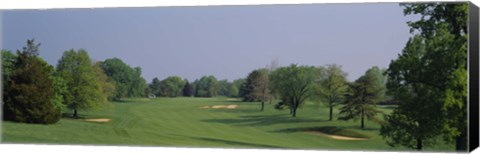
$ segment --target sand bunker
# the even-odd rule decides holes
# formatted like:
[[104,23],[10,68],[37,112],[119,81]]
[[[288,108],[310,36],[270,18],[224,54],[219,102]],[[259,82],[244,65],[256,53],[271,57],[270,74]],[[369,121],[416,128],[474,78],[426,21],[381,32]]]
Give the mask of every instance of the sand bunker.
[[200,108],[206,108],[221,109],[223,108],[228,109],[235,109],[239,106],[237,105],[215,105],[211,106],[204,106]]
[[326,136],[334,139],[341,140],[368,140],[368,138],[361,138],[349,137],[345,136],[331,135],[315,131],[305,131],[305,133],[317,135]]
[[99,118],[97,119],[84,119],[85,121],[92,122],[96,122],[103,123],[108,122],[112,119],[103,118]]

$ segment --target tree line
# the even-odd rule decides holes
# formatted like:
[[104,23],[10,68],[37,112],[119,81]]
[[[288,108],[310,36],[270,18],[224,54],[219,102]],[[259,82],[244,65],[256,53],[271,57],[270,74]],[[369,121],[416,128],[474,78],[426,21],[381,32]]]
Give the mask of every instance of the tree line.
[[244,79],[240,78],[231,82],[225,79],[219,81],[215,76],[209,75],[211,76],[204,76],[191,82],[178,76],[170,76],[162,80],[160,80],[156,77],[149,83],[145,91],[145,95],[148,97],[176,97],[180,96],[189,97],[214,97],[218,96],[235,97],[239,97],[239,87],[244,83]]
[[50,65],[38,56],[39,52],[40,43],[36,44],[33,39],[27,41],[27,45],[15,53],[7,50],[2,50],[2,59],[3,99],[2,103],[4,114],[4,120],[29,123],[38,123],[49,124],[57,122],[62,116],[67,109],[73,110],[72,117],[77,118],[79,117],[78,111],[83,110],[95,109],[101,106],[108,105],[108,100],[116,100],[126,97],[143,97],[146,86],[145,80],[141,76],[141,71],[140,67],[136,67],[132,68],[117,58],[108,59],[104,61],[93,62],[85,49],[76,50],[72,49],[64,52],[56,67]]

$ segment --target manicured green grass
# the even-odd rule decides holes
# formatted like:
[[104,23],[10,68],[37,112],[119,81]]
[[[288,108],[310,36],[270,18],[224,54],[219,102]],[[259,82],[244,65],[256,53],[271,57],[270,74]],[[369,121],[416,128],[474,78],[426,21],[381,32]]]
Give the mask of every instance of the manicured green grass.
[[[308,103],[298,110],[297,117],[293,118],[288,114],[288,110],[279,111],[274,109],[272,104],[266,103],[265,111],[260,112],[260,104],[232,101],[226,98],[219,97],[217,98],[184,98],[126,99],[120,102],[113,103],[111,107],[89,112],[80,112],[80,115],[86,118],[108,118],[112,120],[106,123],[89,122],[77,119],[63,118],[57,124],[49,125],[27,124],[8,122],[2,122],[2,142],[11,143],[36,143],[59,144],[115,145],[124,145],[178,147],[209,147],[232,148],[256,148],[309,149],[362,150],[388,151],[393,150],[411,150],[399,147],[393,148],[388,146],[379,134],[380,125],[372,121],[366,121],[366,129],[360,129],[360,121],[328,121],[328,110],[325,106],[312,103]],[[368,138],[368,140],[357,141],[333,139],[327,136],[304,132],[308,130],[319,131],[325,134],[331,134],[347,136]],[[432,151],[453,151],[454,145],[439,141],[437,145],[425,149]],[[240,105],[235,109],[214,109],[201,107],[215,105],[228,105],[235,104]],[[378,107],[385,113],[391,113],[391,107]],[[335,108],[334,119],[337,118],[338,108]]]

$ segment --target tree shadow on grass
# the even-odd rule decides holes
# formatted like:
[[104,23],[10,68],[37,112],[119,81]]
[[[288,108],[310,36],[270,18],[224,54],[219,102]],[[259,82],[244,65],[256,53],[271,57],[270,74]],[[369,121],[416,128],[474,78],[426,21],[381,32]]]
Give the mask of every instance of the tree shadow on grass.
[[351,129],[355,129],[369,131],[379,131],[380,129],[381,128],[376,128],[368,127],[368,125],[366,125],[365,128],[362,129],[360,126],[346,126],[341,128]]
[[214,138],[202,137],[191,137],[194,139],[205,141],[220,143],[229,144],[227,145],[241,146],[245,146],[259,148],[267,148],[284,149],[288,149],[285,147],[276,146],[263,144],[252,143],[236,141],[221,139]]
[[118,103],[134,103],[134,101],[130,100],[125,100],[121,99],[119,100],[115,100],[111,102]]
[[369,138],[369,136],[368,136],[356,131],[343,128],[344,127],[328,126],[324,126],[322,127],[307,127],[293,128],[289,128],[275,131],[273,132],[282,133],[286,133],[305,132],[309,131],[312,132],[317,132],[330,135],[335,135],[351,137],[364,138]]
[[62,118],[73,119],[86,119],[87,115],[85,114],[83,114],[77,113],[77,117],[75,117],[74,118],[73,113],[68,113],[69,112],[65,113],[62,113]]
[[263,126],[279,124],[294,123],[315,122],[320,122],[323,120],[314,119],[298,118],[294,118],[287,116],[283,114],[277,114],[273,115],[264,115],[244,116],[239,116],[238,118],[222,119],[211,119],[203,120],[201,121],[217,123],[230,124],[235,124],[241,126]]
[[223,101],[218,101],[221,102],[236,103],[240,104],[243,103],[247,103],[245,102],[240,99],[227,99]]
[[235,113],[261,113],[260,108],[259,110],[245,109],[239,108],[235,108],[237,109],[212,109],[213,112],[220,112]]

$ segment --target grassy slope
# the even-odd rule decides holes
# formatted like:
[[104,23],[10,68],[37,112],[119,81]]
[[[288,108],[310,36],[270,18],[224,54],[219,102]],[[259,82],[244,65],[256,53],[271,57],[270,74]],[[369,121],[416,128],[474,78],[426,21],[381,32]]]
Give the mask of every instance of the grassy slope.
[[[407,150],[402,148],[390,148],[378,134],[379,125],[374,122],[367,121],[365,130],[359,129],[360,121],[328,121],[328,109],[322,105],[308,104],[300,109],[296,118],[291,118],[288,114],[288,110],[280,111],[273,109],[273,104],[267,104],[264,112],[259,111],[259,103],[228,102],[225,98],[157,98],[152,100],[146,99],[136,99],[126,100],[121,103],[114,103],[113,107],[89,112],[82,112],[86,118],[109,118],[113,120],[107,123],[96,123],[64,118],[54,125],[41,125],[4,122],[2,126],[2,142],[15,143],[39,143],[72,144],[128,145],[159,146],[204,147],[260,148],[315,149],[368,150]],[[364,141],[351,141],[335,140],[324,136],[308,134],[302,131],[314,128],[328,131],[332,128],[341,130],[330,132],[354,136],[367,136],[371,139]],[[240,104],[239,108],[234,110],[224,109],[200,109],[206,105],[224,105],[226,104]],[[455,149],[452,144],[446,145],[440,142],[438,146],[429,148],[426,150],[442,151]],[[387,108],[380,108],[387,113],[392,110]]]

